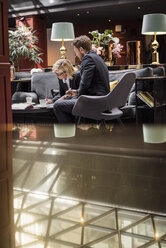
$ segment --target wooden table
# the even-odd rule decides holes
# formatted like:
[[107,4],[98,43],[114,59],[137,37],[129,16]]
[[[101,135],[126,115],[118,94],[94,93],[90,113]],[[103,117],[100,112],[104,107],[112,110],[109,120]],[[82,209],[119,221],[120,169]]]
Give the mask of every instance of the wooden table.
[[33,108],[31,109],[18,109],[12,110],[13,116],[13,122],[16,123],[30,123],[28,124],[35,123],[48,123],[46,124],[53,123],[57,123],[57,120],[53,111],[53,108],[36,108],[38,109]]

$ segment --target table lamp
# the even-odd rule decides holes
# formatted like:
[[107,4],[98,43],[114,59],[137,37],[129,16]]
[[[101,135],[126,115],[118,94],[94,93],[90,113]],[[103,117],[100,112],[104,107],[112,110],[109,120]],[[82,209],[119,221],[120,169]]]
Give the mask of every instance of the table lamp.
[[159,55],[157,51],[159,44],[156,39],[156,35],[161,35],[166,34],[166,16],[165,14],[157,13],[155,14],[147,14],[143,16],[142,31],[141,33],[145,35],[154,35],[154,40],[152,43],[152,47],[154,51],[153,50],[152,57],[152,64],[159,64]]
[[65,54],[67,50],[64,45],[64,41],[70,41],[74,39],[75,38],[74,33],[74,28],[72,23],[66,22],[57,22],[52,24],[51,39],[53,41],[62,41],[62,47],[60,48],[61,58],[66,58]]

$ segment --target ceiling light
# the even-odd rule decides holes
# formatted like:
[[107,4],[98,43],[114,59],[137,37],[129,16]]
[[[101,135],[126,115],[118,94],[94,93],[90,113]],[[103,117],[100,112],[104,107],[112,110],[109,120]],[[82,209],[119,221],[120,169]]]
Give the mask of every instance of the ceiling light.
[[77,12],[77,16],[80,16],[79,12],[78,14]]
[[20,20],[22,22],[26,21],[25,20],[25,17],[21,17]]
[[140,10],[142,8],[139,6],[136,8]]
[[108,22],[111,22],[111,19],[109,19]]
[[155,235],[155,239],[158,240],[159,239],[159,235],[156,231]]
[[84,218],[82,216],[81,219],[80,218],[82,225],[84,222]]

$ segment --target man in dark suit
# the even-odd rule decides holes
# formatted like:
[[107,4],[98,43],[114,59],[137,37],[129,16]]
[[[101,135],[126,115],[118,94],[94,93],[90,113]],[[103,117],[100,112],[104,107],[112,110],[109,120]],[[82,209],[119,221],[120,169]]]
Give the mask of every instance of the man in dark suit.
[[99,96],[108,94],[110,90],[109,87],[109,81],[108,70],[106,65],[102,58],[93,51],[91,49],[91,41],[88,37],[83,35],[77,38],[73,41],[74,51],[77,57],[81,60],[81,64],[80,69],[81,79],[80,84],[78,89],[69,89],[66,93],[66,98],[72,98],[61,101],[59,101],[54,104],[54,112],[60,124],[61,123],[70,123],[74,122],[74,118],[72,115],[72,110],[77,100],[80,95],[90,95]]

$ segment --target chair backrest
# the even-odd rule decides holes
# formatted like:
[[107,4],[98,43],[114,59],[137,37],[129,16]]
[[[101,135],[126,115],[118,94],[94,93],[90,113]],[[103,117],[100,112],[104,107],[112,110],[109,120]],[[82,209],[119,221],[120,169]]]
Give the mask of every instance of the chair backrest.
[[30,72],[15,72],[15,80],[23,79],[27,78],[25,79],[31,79],[32,75],[31,76]]
[[59,85],[58,78],[57,78],[55,73],[51,72],[38,72],[40,73],[36,73],[32,74],[31,83],[31,91],[35,91],[39,98],[40,99],[42,99],[46,97],[47,96],[48,98],[52,98],[51,89],[59,90]]
[[121,80],[120,81],[111,92],[106,95],[102,96],[83,96],[85,95],[80,96],[73,109],[72,114],[76,116],[80,116],[93,119],[99,120],[103,118],[102,113],[106,111],[110,111],[111,109],[121,107],[125,105],[126,103],[127,98],[131,88],[134,82],[136,77],[135,73],[131,72],[127,72],[129,73],[124,74]]
[[108,110],[111,108],[117,107],[121,107],[125,105],[130,91],[135,81],[136,77],[136,76],[135,72],[126,72],[123,76],[119,82],[114,88],[107,96],[107,100],[106,102]]

